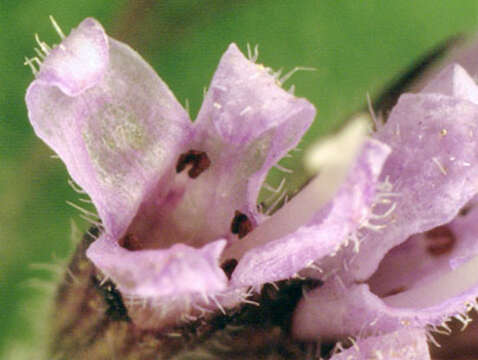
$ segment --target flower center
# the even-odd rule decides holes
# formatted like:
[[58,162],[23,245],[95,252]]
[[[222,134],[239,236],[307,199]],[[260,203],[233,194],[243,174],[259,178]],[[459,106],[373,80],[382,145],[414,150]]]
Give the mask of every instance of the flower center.
[[[200,247],[211,241],[222,239],[232,240],[245,237],[253,228],[253,223],[246,213],[234,209],[235,204],[228,201],[229,194],[224,192],[221,175],[217,169],[219,160],[212,153],[212,157],[204,151],[194,148],[179,155],[176,161],[144,198],[143,202],[139,208],[136,215],[125,234],[119,241],[119,245],[131,251],[150,249],[167,248],[176,243],[181,243],[193,246]],[[226,270],[232,273],[234,267],[229,264]]]

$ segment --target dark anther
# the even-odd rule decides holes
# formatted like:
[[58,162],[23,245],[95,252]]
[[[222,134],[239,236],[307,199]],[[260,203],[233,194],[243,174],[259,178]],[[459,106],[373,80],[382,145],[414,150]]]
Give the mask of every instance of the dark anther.
[[192,165],[188,172],[189,177],[194,179],[198,177],[201,173],[209,168],[211,162],[208,156],[205,152],[196,150],[189,150],[188,152],[181,154],[178,160],[176,167],[176,172],[179,173],[185,169],[187,165]]
[[464,206],[459,212],[460,217],[461,216],[465,216],[471,211],[472,207],[473,206],[468,205]]
[[106,314],[111,320],[118,321],[130,321],[127,310],[123,302],[122,295],[117,289],[115,285],[112,281],[109,280],[102,283],[97,277],[93,276],[91,278],[96,288],[101,294],[107,306]]
[[435,228],[425,233],[425,236],[428,241],[427,244],[427,251],[433,256],[437,256],[448,253],[452,250],[456,240],[455,236],[451,230],[446,225],[442,225]]
[[141,242],[137,236],[133,234],[129,233],[119,240],[119,245],[124,248],[131,251],[135,251],[143,249]]
[[232,221],[231,226],[231,232],[234,234],[238,234],[238,238],[242,238],[252,231],[253,227],[251,222],[246,215],[236,210],[235,215]]
[[227,260],[221,265],[221,267],[230,281],[232,274],[238,263],[238,262],[236,259],[232,258]]

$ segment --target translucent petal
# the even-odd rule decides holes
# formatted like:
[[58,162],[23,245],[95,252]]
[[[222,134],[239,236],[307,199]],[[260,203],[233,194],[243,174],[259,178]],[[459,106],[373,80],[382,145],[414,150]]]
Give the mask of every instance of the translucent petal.
[[[156,183],[175,160],[178,150],[191,136],[189,118],[167,87],[144,60],[133,50],[126,45],[106,37],[102,28],[95,20],[87,19],[60,44],[45,60],[38,77],[30,86],[27,92],[26,99],[30,120],[36,132],[64,161],[73,180],[83,188],[91,197],[107,231],[118,237],[129,224],[145,194]],[[81,75],[81,81],[76,78]]]

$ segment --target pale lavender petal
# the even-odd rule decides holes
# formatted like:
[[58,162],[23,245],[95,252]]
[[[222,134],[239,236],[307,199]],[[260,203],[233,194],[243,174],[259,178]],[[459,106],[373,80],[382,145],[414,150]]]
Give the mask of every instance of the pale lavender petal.
[[478,105],[478,88],[475,82],[466,71],[459,64],[450,64],[437,75],[420,93],[435,93],[458,98],[464,100],[468,100]]
[[[440,327],[449,317],[456,316],[466,325],[468,318],[464,315],[474,305],[478,287],[476,247],[476,209],[472,207],[450,222],[469,201],[474,199],[476,193],[477,161],[476,127],[478,119],[478,108],[473,102],[435,93],[403,96],[392,112],[385,127],[378,132],[377,137],[391,146],[393,150],[384,167],[382,178],[394,184],[393,197],[397,208],[381,231],[369,231],[364,237],[359,252],[343,251],[334,261],[335,269],[342,267],[338,273],[329,272],[325,285],[303,300],[296,310],[296,331],[302,337],[338,337],[357,334],[388,333],[404,327],[421,328],[428,325]],[[473,85],[459,68],[449,68],[427,90],[465,97],[473,92]],[[324,318],[328,312],[334,312],[333,321]],[[368,284],[353,284],[369,279]],[[461,88],[457,81],[465,84]]]
[[[302,337],[317,337],[333,338],[361,334],[387,333],[399,329],[404,325],[413,328],[421,328],[428,325],[439,326],[452,317],[457,317],[465,326],[469,320],[465,314],[474,306],[478,287],[478,209],[472,201],[452,222],[421,234],[414,235],[402,244],[394,248],[385,256],[377,270],[365,285],[347,285],[338,275],[334,275],[319,289],[308,295],[299,305],[296,312],[297,334]],[[334,312],[333,320],[326,319],[328,312]],[[358,253],[358,258],[366,255]]]
[[[403,292],[440,277],[466,263],[478,254],[478,208],[474,207],[464,215],[459,215],[450,223],[431,230],[425,233],[414,235],[405,242],[391,250],[381,262],[378,269],[371,278],[367,281],[374,293],[382,297],[388,294]],[[444,287],[444,293],[449,291]],[[478,275],[476,281],[478,285]],[[400,271],[396,271],[399,267]]]
[[108,66],[109,61],[108,40],[106,35],[101,25],[95,20],[91,18],[87,18],[75,29],[71,33],[60,45],[51,50],[49,54],[42,64],[39,73],[35,76],[38,81],[50,86],[56,86],[64,93],[69,96],[76,96],[88,89],[98,84],[103,78]]
[[[144,60],[128,46],[111,39],[107,39],[101,26],[94,19],[87,19],[51,53],[42,66],[37,79],[30,85],[26,97],[30,120],[38,136],[57,152],[65,163],[71,176],[91,197],[107,231],[117,238],[129,224],[144,196],[172,166],[182,145],[190,136],[190,125],[188,116],[167,87]],[[81,76],[81,80],[75,76],[76,71]]]
[[279,160],[291,149],[295,147],[315,117],[315,108],[308,101],[296,97],[281,88],[277,78],[272,75],[270,70],[245,58],[235,44],[231,44],[223,56],[216,71],[196,121],[198,133],[197,141],[199,148],[213,155],[212,163],[217,164],[216,169],[210,171],[211,177],[207,185],[216,189],[215,206],[209,207],[210,216],[220,220],[224,217],[225,209],[221,203],[229,203],[229,208],[226,212],[229,222],[236,210],[242,211],[253,219],[258,217],[256,205],[259,190],[268,171]]
[[219,265],[219,257],[226,244],[226,240],[218,240],[210,243],[201,248],[195,248],[179,243],[167,249],[132,251],[123,248],[105,233],[88,248],[87,255],[106,276],[114,281],[124,296],[147,299],[152,298],[157,300],[163,297],[177,298],[197,294],[206,296],[225,290],[227,285],[227,277]]
[[398,104],[393,110],[385,126],[377,133],[376,137],[392,147],[392,152],[386,163],[382,173],[382,179],[387,179],[394,185],[393,192],[399,194],[395,199],[396,208],[385,229],[379,232],[370,232],[359,254],[351,265],[351,270],[357,280],[365,280],[374,272],[383,256],[393,247],[403,242],[411,235],[424,232],[452,220],[458,212],[477,192],[476,179],[478,175],[478,106],[469,101],[437,94],[402,95]]
[[430,360],[430,355],[425,330],[414,330],[404,329],[393,333],[380,336],[375,336],[357,340],[350,348],[336,355],[332,356],[331,360],[369,360],[373,359],[382,360]]
[[259,288],[261,284],[291,277],[318,259],[336,252],[362,224],[368,217],[370,213],[370,207],[374,201],[375,191],[381,168],[390,150],[387,146],[377,141],[369,140],[363,147],[361,152],[345,181],[332,201],[314,215],[309,222],[291,234],[250,250],[242,257],[232,277],[232,284],[239,286],[251,285]]
[[444,325],[451,317],[456,317],[465,325],[470,321],[466,314],[475,306],[478,283],[476,275],[478,267],[478,257],[474,257],[467,262],[435,278],[416,284],[411,288],[397,294],[391,294],[382,298],[371,292],[368,284],[362,284],[345,287],[343,282],[337,277],[330,279],[320,288],[310,293],[302,299],[296,309],[294,317],[294,333],[300,338],[306,339],[319,338],[334,339],[358,334],[366,336],[379,333],[389,333],[404,327],[420,329],[426,326],[439,327]]

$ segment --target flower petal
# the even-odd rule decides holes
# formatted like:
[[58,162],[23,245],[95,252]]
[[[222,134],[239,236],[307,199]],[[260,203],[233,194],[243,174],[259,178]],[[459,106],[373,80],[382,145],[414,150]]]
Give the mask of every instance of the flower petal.
[[375,336],[359,340],[350,348],[336,355],[332,356],[331,360],[368,360],[372,359],[395,360],[430,360],[430,355],[426,336],[424,330],[411,330],[406,329],[389,334],[380,336]]
[[305,339],[320,338],[333,339],[357,335],[368,336],[374,334],[383,334],[395,331],[405,327],[411,329],[419,329],[428,326],[439,327],[444,325],[451,317],[455,317],[466,325],[469,320],[465,314],[474,306],[478,289],[478,283],[475,275],[478,268],[478,257],[474,257],[466,263],[432,281],[400,293],[382,298],[371,292],[368,284],[353,285],[347,289],[338,277],[329,280],[320,288],[311,292],[298,304],[294,317],[294,331],[297,337]]
[[[402,292],[418,287],[428,282],[438,279],[467,262],[478,254],[478,208],[475,207],[468,211],[466,215],[460,215],[450,223],[431,230],[425,233],[412,236],[405,242],[391,250],[382,261],[378,269],[368,281],[373,292],[382,297],[388,294]],[[453,296],[449,287],[444,284],[443,291],[445,298]],[[424,294],[422,301],[426,300],[430,294]],[[475,282],[478,286],[478,274]],[[463,279],[455,279],[455,283]],[[395,270],[400,267],[399,273]]]
[[101,25],[95,20],[91,18],[87,18],[75,29],[71,33],[60,45],[51,50],[49,54],[42,64],[39,72],[36,76],[37,80],[46,84],[60,88],[62,92],[69,96],[76,96],[99,83],[107,70],[109,59],[108,39]]
[[411,235],[424,232],[452,220],[458,212],[476,193],[478,188],[476,180],[478,176],[478,106],[468,101],[437,94],[402,95],[398,104],[393,110],[386,124],[377,134],[378,139],[390,145],[393,150],[383,169],[382,178],[387,178],[394,186],[394,191],[400,195],[396,199],[396,210],[384,231],[369,233],[359,254],[351,265],[355,279],[365,280],[374,272],[384,255],[393,247],[403,242]]
[[478,105],[478,88],[475,82],[468,74],[464,68],[457,64],[450,64],[437,75],[420,93],[435,93],[455,97],[464,100],[468,100]]
[[[291,277],[314,261],[337,251],[343,243],[348,240],[348,236],[356,230],[368,217],[371,205],[374,199],[376,184],[383,164],[390,150],[386,145],[374,140],[369,140],[363,146],[360,154],[334,199],[319,211],[303,226],[291,234],[251,249],[242,257],[232,277],[232,284],[239,286],[252,285],[258,287],[263,283],[275,281]],[[290,216],[301,216],[298,214],[290,214]],[[302,192],[308,192],[306,187]]]
[[[223,56],[216,71],[197,119],[198,139],[203,151],[216,154],[215,163],[222,165],[215,170],[216,182],[220,188],[228,191],[217,191],[217,196],[221,196],[223,202],[229,202],[232,210],[237,209],[253,217],[258,217],[256,206],[257,197],[265,177],[270,168],[297,144],[315,117],[315,108],[308,101],[296,97],[282,89],[276,77],[270,75],[270,70],[245,58],[235,44],[231,44]],[[215,213],[216,217],[222,218],[223,211],[221,207]],[[233,214],[229,209],[228,216]]]
[[[72,178],[90,195],[107,231],[117,237],[124,231],[133,217],[144,195],[172,165],[176,151],[190,136],[190,125],[188,116],[167,87],[144,60],[128,46],[111,39],[103,44],[100,40],[106,37],[102,28],[95,20],[87,19],[60,44],[45,60],[38,77],[29,87],[26,97],[30,120],[36,132],[64,161]],[[84,66],[84,58],[92,59]],[[78,80],[75,71],[80,75],[82,80]]]
[[87,255],[103,273],[114,281],[124,296],[143,299],[152,298],[157,299],[163,297],[179,298],[183,296],[190,296],[195,293],[209,295],[225,290],[227,283],[227,277],[218,264],[220,255],[226,244],[226,240],[218,240],[210,243],[199,249],[182,244],[176,244],[165,250],[152,250],[130,251],[120,246],[105,233],[88,248]]
[[[465,324],[469,321],[465,315],[474,304],[478,288],[478,248],[477,244],[478,222],[478,208],[474,207],[465,214],[459,216],[452,222],[423,234],[413,236],[404,243],[391,250],[381,263],[378,269],[366,284],[345,288],[343,282],[337,278],[333,278],[317,291],[309,295],[299,306],[297,312],[297,323],[302,325],[297,331],[303,336],[310,336],[314,334],[326,337],[341,337],[366,332],[373,333],[384,333],[396,330],[403,326],[419,328],[427,325],[440,326],[445,321],[454,316]],[[327,321],[324,317],[328,310],[334,311],[334,321]],[[321,314],[311,315],[315,308],[321,309]]]

